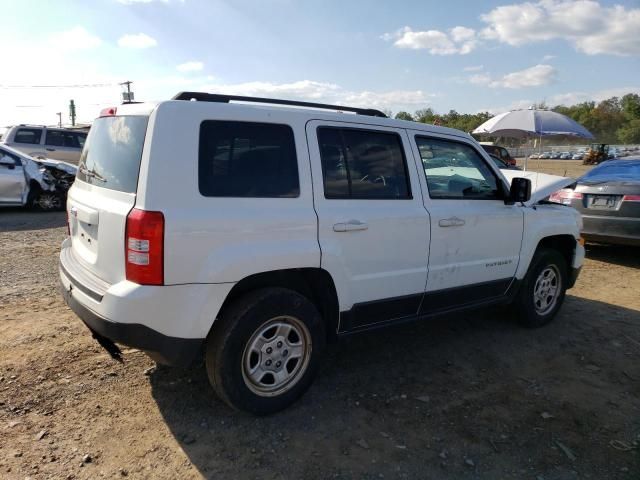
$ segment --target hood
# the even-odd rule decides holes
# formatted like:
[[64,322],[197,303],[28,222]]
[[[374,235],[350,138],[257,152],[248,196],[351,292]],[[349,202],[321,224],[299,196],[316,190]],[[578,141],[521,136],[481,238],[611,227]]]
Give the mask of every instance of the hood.
[[525,206],[531,206],[550,196],[551,194],[576,182],[576,180],[572,178],[546,174],[537,172],[527,171],[521,171],[501,170],[502,174],[506,177],[510,184],[515,177],[526,178],[531,181],[532,187],[531,197],[529,201],[525,202]]
[[47,158],[39,158],[39,159],[34,160],[42,165],[51,167],[56,168],[65,172],[72,175],[76,175],[77,171],[77,166],[66,162]]

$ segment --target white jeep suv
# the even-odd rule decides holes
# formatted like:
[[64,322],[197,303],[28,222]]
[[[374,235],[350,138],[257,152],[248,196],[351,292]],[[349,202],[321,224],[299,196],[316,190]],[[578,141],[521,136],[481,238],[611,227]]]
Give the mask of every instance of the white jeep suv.
[[231,406],[258,414],[272,413],[289,405],[310,386],[327,341],[351,333],[459,310],[506,303],[524,326],[537,327],[547,323],[558,313],[567,288],[572,288],[584,258],[579,217],[573,208],[544,202],[546,196],[573,181],[565,178],[518,171],[500,171],[473,137],[457,130],[387,118],[379,111],[308,103],[185,92],[158,104],[130,104],[108,109],[94,122],[82,154],[76,180],[68,195],[70,237],[63,243],[60,258],[60,281],[65,300],[114,357],[120,354],[115,342],[140,348],[161,364],[187,365],[204,353],[208,375],[217,394]]

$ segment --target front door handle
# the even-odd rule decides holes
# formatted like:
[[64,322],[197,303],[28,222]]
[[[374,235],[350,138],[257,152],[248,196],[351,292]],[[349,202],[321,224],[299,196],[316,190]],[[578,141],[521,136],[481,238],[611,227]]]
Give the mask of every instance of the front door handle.
[[461,219],[457,217],[450,217],[452,218],[441,219],[438,223],[440,227],[456,227],[465,225],[465,220]]
[[368,223],[357,220],[352,220],[345,222],[337,223],[333,225],[333,232],[341,232],[360,231],[368,229]]
[[51,151],[52,152],[56,150],[53,148],[46,148],[47,151]]

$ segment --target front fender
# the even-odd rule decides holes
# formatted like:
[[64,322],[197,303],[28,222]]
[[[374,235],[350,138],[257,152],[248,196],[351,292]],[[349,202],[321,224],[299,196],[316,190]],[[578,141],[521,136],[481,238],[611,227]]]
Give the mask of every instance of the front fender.
[[525,276],[537,247],[544,238],[560,235],[571,235],[576,241],[576,249],[573,257],[572,268],[579,268],[584,258],[584,249],[578,241],[580,237],[580,216],[575,210],[569,207],[558,205],[538,205],[534,207],[525,209],[524,233],[519,265],[516,274],[516,278],[521,279]]

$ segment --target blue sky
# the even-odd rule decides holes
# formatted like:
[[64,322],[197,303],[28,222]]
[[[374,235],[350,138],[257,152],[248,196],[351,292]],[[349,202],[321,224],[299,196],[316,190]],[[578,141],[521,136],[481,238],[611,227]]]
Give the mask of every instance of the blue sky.
[[0,79],[0,126],[20,122],[54,123],[60,110],[66,123],[68,99],[75,98],[80,120],[91,120],[101,107],[118,103],[122,80],[132,80],[137,100],[162,100],[181,90],[200,90],[350,104],[382,108],[394,111],[431,107],[442,113],[454,108],[460,112],[498,111],[529,106],[532,102],[569,103],[640,91],[640,4],[636,1],[613,2],[550,0],[525,2],[413,1],[173,0],[20,1],[0,1],[4,71]]

